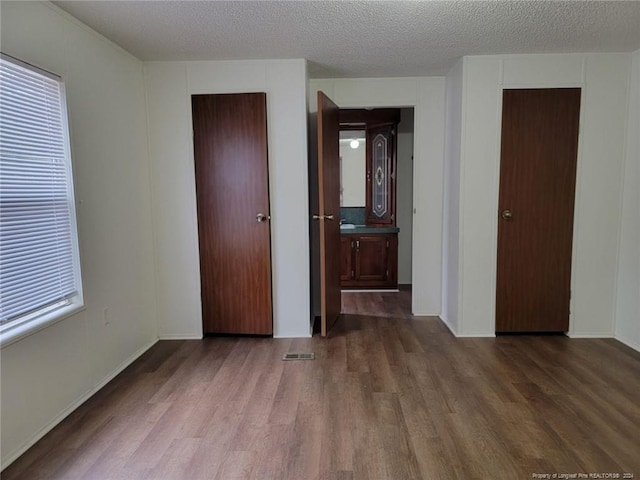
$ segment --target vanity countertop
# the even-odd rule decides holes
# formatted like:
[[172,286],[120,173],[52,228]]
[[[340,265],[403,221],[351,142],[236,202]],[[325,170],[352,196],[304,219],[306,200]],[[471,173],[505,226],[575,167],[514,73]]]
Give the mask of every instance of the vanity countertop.
[[384,227],[361,225],[355,225],[354,227],[348,228],[341,228],[340,231],[341,234],[356,234],[360,235],[377,234],[381,234],[398,233],[400,228],[394,227]]

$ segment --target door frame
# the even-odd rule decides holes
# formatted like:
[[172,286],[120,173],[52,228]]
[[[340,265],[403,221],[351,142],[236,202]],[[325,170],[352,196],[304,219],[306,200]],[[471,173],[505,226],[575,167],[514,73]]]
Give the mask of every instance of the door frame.
[[571,273],[571,290],[569,318],[569,326],[566,334],[571,338],[573,330],[573,314],[575,302],[576,267],[578,256],[578,238],[579,210],[582,191],[582,174],[583,130],[586,108],[585,100],[587,85],[582,82],[569,82],[565,83],[549,82],[523,83],[507,83],[499,82],[498,87],[499,91],[496,114],[497,118],[496,150],[498,157],[494,174],[497,186],[493,202],[494,206],[492,218],[492,237],[491,262],[493,269],[491,278],[492,296],[490,302],[493,336],[495,336],[496,326],[497,263],[498,253],[498,232],[499,224],[498,217],[500,182],[502,126],[503,90],[523,89],[581,88],[578,142],[578,149],[576,161],[576,173],[572,246]]
[[[397,181],[398,163],[398,153],[397,153],[399,130],[398,126],[402,120],[401,109],[411,109],[413,114],[412,125],[412,162],[411,169],[412,173],[411,184],[412,188],[411,203],[411,285],[412,289],[411,296],[411,315],[432,315],[439,316],[442,312],[442,302],[439,312],[435,313],[430,312],[426,313],[422,312],[416,313],[415,300],[418,296],[414,294],[415,278],[416,272],[420,270],[416,264],[416,246],[419,244],[416,241],[416,226],[415,217],[416,193],[419,189],[416,188],[416,168],[417,162],[415,162],[416,154],[416,147],[418,138],[416,125],[420,106],[417,101],[412,103],[385,104],[384,106],[366,105],[368,106],[348,106],[343,109],[396,109],[400,110],[395,127],[395,137],[393,149],[394,161],[394,175],[396,175],[393,195],[395,204],[394,212],[395,218],[393,222],[397,228],[398,215],[397,206],[398,185]],[[400,259],[399,254],[399,240],[396,249],[397,249],[398,265],[396,271],[396,276],[398,276],[399,264]],[[440,214],[444,211],[444,190],[441,196],[442,204]],[[442,249],[441,247],[439,267],[442,263]],[[442,269],[440,272],[440,279],[442,282]],[[367,195],[369,193],[368,186],[367,187]]]
[[[314,284],[320,280],[319,265],[313,265],[319,257],[319,239],[319,235],[314,230],[314,221],[310,220],[311,281],[311,318],[312,332],[316,323],[320,321],[320,286]],[[386,110],[392,110],[413,109],[412,127],[413,140],[412,145],[413,158],[415,159],[416,145],[417,141],[416,128],[419,106],[417,102],[407,103],[398,102],[398,104],[386,104],[382,106],[373,106],[347,103],[346,106],[338,105],[340,112],[344,110],[361,110],[365,109]],[[411,217],[412,242],[411,247],[411,286],[415,284],[414,277],[416,270],[416,249],[414,212]],[[316,135],[317,105],[311,112],[311,120],[309,124],[309,139]],[[415,207],[416,162],[412,160],[412,197],[411,202],[413,211]],[[310,88],[309,99],[315,99],[318,91],[321,91],[327,95],[333,88],[319,88],[315,90]],[[438,316],[442,312],[419,313],[418,315],[425,315]],[[417,296],[412,295],[411,313],[415,314],[414,300]],[[395,154],[397,159],[397,143],[398,129],[396,123],[396,140],[395,144],[396,150]],[[310,165],[309,179],[311,180],[311,169],[317,169],[317,165]],[[311,152],[318,149],[311,142],[309,146]],[[310,200],[310,215],[316,213]],[[310,188],[310,199],[318,193]],[[401,112],[399,112],[397,120],[399,124],[401,120]],[[397,199],[397,182],[396,184],[396,201]],[[397,172],[397,160],[396,162],[396,174]],[[397,221],[397,210],[396,212],[396,223]],[[441,266],[441,261],[437,264]]]
[[[443,307],[442,298],[443,289],[442,246],[444,199],[444,186],[442,179],[444,174],[445,126],[438,112],[445,112],[445,80],[439,77],[421,77],[393,79],[342,79],[310,80],[309,96],[311,112],[315,111],[314,96],[318,89],[335,98],[341,109],[386,108],[413,108],[414,113],[413,166],[413,208],[419,211],[412,216],[412,285],[414,291],[422,291],[424,295],[412,295],[411,314],[425,316],[441,316]],[[434,179],[428,188],[416,188],[417,178],[429,178]],[[423,132],[420,136],[414,132]]]
[[[390,124],[389,120],[396,123],[394,125],[395,134],[394,132],[393,159],[394,181],[392,197],[394,204],[394,217],[393,224],[397,227],[397,221],[398,217],[397,210],[398,185],[397,183],[398,161],[398,154],[397,150],[398,144],[399,130],[398,126],[402,120],[402,115],[401,110],[406,109],[411,109],[413,114],[412,124],[412,163],[411,167],[412,177],[411,183],[412,187],[411,210],[413,211],[415,204],[415,194],[416,164],[413,160],[415,156],[416,147],[416,112],[417,108],[415,105],[397,106],[387,105],[383,107],[370,106],[364,107],[339,107],[340,111],[363,110],[368,109],[384,111],[381,115],[384,124]],[[411,284],[413,287],[414,281],[414,272],[416,271],[415,258],[415,242],[414,233],[415,225],[413,212],[411,218]],[[345,120],[351,120],[353,119],[362,120],[364,119],[348,113]],[[388,110],[398,110],[397,116],[389,115]],[[368,124],[364,126],[365,136],[368,136]],[[368,181],[367,184],[366,196],[370,195],[369,190],[370,186]],[[412,296],[411,313],[414,314],[414,310],[413,295]],[[366,162],[370,161],[368,152],[366,156]],[[375,125],[371,124],[372,128],[376,128],[381,125]],[[350,130],[341,126],[340,130]],[[354,127],[354,129],[362,129],[359,127]],[[344,118],[341,112],[341,120]],[[369,142],[367,142],[367,148],[369,148]],[[383,224],[379,226],[389,226]]]

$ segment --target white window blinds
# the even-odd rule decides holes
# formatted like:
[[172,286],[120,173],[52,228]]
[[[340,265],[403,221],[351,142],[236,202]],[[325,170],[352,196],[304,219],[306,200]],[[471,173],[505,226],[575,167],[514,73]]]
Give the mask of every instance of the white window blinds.
[[66,112],[63,85],[56,77],[19,64],[2,55],[0,59],[0,325],[24,318],[56,304],[67,304],[79,289],[79,269],[77,263],[76,234]]

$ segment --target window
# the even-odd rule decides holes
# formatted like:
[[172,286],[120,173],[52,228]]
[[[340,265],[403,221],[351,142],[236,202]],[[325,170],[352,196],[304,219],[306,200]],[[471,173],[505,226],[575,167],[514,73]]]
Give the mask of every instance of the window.
[[15,331],[24,334],[37,326],[48,323],[82,306],[80,276],[67,118],[63,83],[55,76],[4,55],[0,58],[0,331],[3,343]]

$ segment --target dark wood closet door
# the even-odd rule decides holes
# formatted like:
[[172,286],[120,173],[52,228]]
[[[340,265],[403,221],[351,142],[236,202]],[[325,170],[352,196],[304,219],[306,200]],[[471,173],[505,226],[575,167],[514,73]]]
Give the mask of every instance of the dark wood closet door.
[[389,273],[389,251],[390,243],[386,235],[375,235],[363,236],[358,237],[357,245],[356,278],[361,281],[371,281],[384,282],[388,279]]
[[252,93],[245,94],[192,95],[194,151],[200,260],[203,324],[205,333],[258,334],[272,335],[272,305],[266,111],[266,93]]
[[496,332],[566,332],[569,326],[572,247],[576,170],[580,110],[580,88],[554,89],[504,90],[503,99],[500,179],[496,305]]

